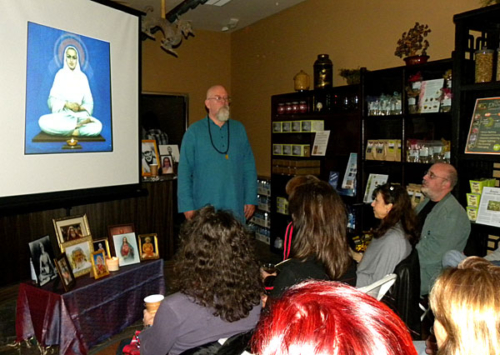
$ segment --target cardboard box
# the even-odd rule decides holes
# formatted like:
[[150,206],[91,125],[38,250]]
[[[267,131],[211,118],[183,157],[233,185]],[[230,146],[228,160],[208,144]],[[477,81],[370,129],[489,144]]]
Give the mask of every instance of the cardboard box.
[[301,121],[294,121],[292,122],[291,131],[294,132],[301,132]]
[[273,133],[281,133],[282,131],[282,122],[280,121],[278,122],[274,122],[272,123],[272,127]]
[[283,133],[287,133],[291,132],[291,122],[285,121],[286,122],[282,122],[282,131]]
[[295,156],[306,157],[310,157],[310,145],[293,145],[292,151],[292,155]]
[[292,145],[284,145],[286,144],[282,145],[283,147],[282,154],[285,155],[290,155],[291,157],[292,153]]
[[301,131],[304,132],[313,132],[324,131],[324,121],[322,120],[313,120],[309,121],[301,121]]
[[280,144],[273,144],[273,155],[282,155],[283,153],[283,146]]

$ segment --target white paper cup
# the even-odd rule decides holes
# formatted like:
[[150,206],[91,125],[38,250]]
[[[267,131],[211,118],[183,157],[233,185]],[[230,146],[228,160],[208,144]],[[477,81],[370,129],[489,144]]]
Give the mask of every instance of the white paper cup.
[[144,298],[145,306],[148,312],[152,315],[154,315],[157,311],[160,305],[164,298],[164,296],[160,294],[153,294],[155,295],[151,295]]

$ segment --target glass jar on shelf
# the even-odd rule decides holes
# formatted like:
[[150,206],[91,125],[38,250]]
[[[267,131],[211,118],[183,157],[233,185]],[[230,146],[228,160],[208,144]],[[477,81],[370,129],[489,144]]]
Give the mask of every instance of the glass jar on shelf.
[[285,104],[283,103],[278,103],[277,109],[277,113],[280,115],[284,114],[285,112]]
[[302,113],[307,113],[308,111],[308,106],[306,101],[303,100],[299,102],[299,112]]
[[329,54],[319,54],[314,64],[314,85],[315,89],[323,89],[327,88],[332,87],[333,77],[333,63],[329,58]]
[[496,71],[496,81],[500,81],[500,48],[498,49],[497,50],[497,54]]
[[294,114],[299,112],[299,103],[298,101],[294,101],[293,103],[292,101],[292,106],[291,113]]
[[493,63],[494,51],[490,49],[484,48],[475,52],[475,82],[480,83],[491,82],[493,77]]

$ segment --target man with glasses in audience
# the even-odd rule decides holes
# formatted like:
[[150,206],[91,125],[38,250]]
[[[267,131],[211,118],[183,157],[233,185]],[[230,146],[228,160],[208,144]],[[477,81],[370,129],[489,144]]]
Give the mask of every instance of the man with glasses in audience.
[[443,255],[448,251],[453,249],[463,251],[470,233],[470,222],[464,209],[451,193],[457,182],[457,171],[452,165],[443,163],[435,163],[424,175],[422,183],[422,191],[426,198],[417,208],[421,238],[416,247],[419,255],[421,275],[421,295],[428,295],[434,281],[441,272]]
[[253,215],[257,201],[257,176],[254,157],[243,124],[230,118],[230,107],[231,99],[226,89],[219,84],[208,89],[205,104],[208,113],[205,118],[191,125],[185,134],[181,145],[180,158],[178,170],[178,212],[184,214],[187,219],[191,219],[195,211],[207,205],[211,205],[218,209],[230,210],[243,223]]

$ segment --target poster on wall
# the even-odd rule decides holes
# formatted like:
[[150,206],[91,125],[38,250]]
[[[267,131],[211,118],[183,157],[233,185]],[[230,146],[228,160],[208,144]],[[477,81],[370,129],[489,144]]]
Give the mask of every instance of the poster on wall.
[[28,38],[26,91],[25,140],[25,154],[71,153],[82,152],[110,152],[113,148],[112,135],[110,57],[110,43],[96,39],[31,22],[28,22]]
[[465,154],[500,154],[500,97],[490,97],[477,99],[475,105],[467,138],[465,150]]

